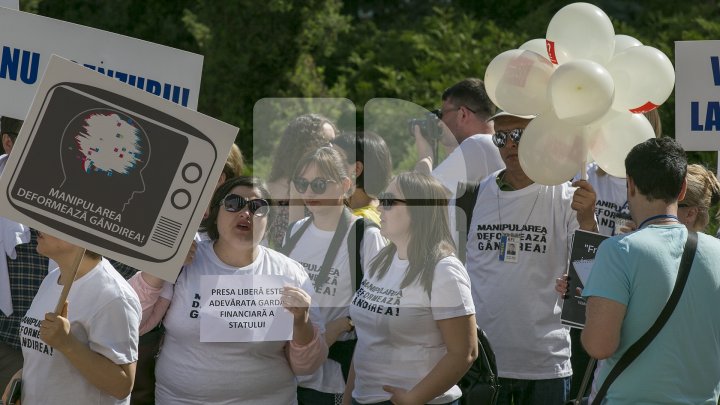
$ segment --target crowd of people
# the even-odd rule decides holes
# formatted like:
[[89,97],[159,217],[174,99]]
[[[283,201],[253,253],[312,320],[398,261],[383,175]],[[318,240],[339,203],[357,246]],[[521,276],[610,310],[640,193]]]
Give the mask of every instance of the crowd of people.
[[[590,397],[608,404],[661,403],[717,404],[720,393],[720,316],[713,309],[720,298],[720,241],[703,233],[720,198],[720,184],[711,170],[688,163],[680,145],[663,135],[656,111],[649,116],[658,137],[635,146],[626,159],[627,180],[612,176],[591,162],[586,175],[552,187],[535,183],[521,165],[517,152],[525,129],[536,116],[522,116],[495,110],[480,79],[468,78],[445,90],[436,114],[445,157],[441,162],[419,125],[412,128],[419,157],[413,171],[394,174],[391,153],[381,134],[366,131],[342,133],[330,119],[318,114],[302,114],[288,123],[275,149],[273,164],[267,179],[244,175],[242,152],[234,144],[192,246],[174,284],[53,237],[0,217],[0,238],[6,254],[0,261],[0,385],[4,400],[9,399],[12,379],[22,379],[22,404],[73,403],[132,404],[297,404],[301,405],[410,404],[461,404],[462,394],[458,382],[478,356],[477,328],[486,332],[497,361],[500,405],[559,405],[574,396],[590,355],[599,360]],[[202,280],[210,276],[249,276],[282,277],[282,307],[291,315],[292,337],[284,341],[208,342],[201,340]],[[563,325],[560,320],[573,235],[579,229],[612,237],[601,245],[590,279],[581,294],[587,299],[587,324],[582,332]],[[624,353],[647,330],[671,294],[686,240],[692,232],[700,232],[692,270],[678,309],[654,344],[603,393],[597,391]],[[22,123],[5,117],[0,124],[5,155],[0,156],[1,171]],[[74,277],[75,281],[63,310],[53,311],[62,289]],[[456,201],[470,197],[468,210],[456,209]],[[149,337],[162,336],[159,353]],[[83,256],[75,276],[73,258]]]

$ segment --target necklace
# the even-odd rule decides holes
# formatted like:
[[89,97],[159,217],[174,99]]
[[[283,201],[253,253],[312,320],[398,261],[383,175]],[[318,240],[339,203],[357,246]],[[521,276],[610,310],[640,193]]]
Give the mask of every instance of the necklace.
[[649,225],[650,223],[661,219],[665,221],[670,220],[674,221],[675,222],[680,222],[678,217],[674,215],[668,214],[658,214],[660,215],[655,215],[648,218],[643,221],[638,227],[638,229],[642,229],[645,225]]
[[[537,202],[539,198],[539,195],[541,191],[543,186],[538,186],[538,191],[530,211],[524,223],[521,228],[526,226],[533,212]],[[500,203],[500,189],[498,188],[496,196],[497,198],[498,223],[501,225],[503,224],[501,216]]]

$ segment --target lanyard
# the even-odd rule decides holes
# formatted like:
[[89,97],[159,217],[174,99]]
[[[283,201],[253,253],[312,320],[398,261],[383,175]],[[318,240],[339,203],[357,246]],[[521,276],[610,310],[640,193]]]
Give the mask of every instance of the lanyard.
[[639,225],[638,229],[642,229],[644,225],[648,224],[650,222],[659,219],[671,219],[675,221],[680,222],[678,217],[674,215],[668,214],[658,214],[660,215],[655,215],[650,217],[646,219]]

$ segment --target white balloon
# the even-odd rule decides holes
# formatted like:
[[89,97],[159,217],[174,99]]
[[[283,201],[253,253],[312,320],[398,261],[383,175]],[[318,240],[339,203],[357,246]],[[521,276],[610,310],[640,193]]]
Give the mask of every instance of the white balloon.
[[[536,38],[538,39],[533,39],[526,42],[519,47],[519,49],[532,51],[537,53],[544,57],[549,59],[547,47],[547,41],[542,38]],[[554,49],[554,54],[559,64],[565,63],[571,59],[569,54],[559,45],[555,44]]]
[[536,183],[547,185],[557,185],[570,180],[579,172],[587,156],[587,142],[583,135],[583,128],[570,125],[558,119],[550,110],[549,112],[532,120],[524,131],[519,144],[518,158],[521,166],[526,175]]
[[675,81],[675,74],[673,65],[664,53],[655,48],[647,46],[639,46],[629,48],[613,57],[607,66],[608,72],[612,75],[616,88],[615,99],[613,103],[613,109],[638,113],[644,113],[652,110],[667,100],[673,90]]
[[588,59],[604,65],[609,61],[613,54],[615,42],[615,33],[611,22],[607,15],[598,7],[588,3],[581,2],[568,5],[559,10],[553,17],[548,26],[546,37],[548,44],[548,54],[552,62],[556,64],[562,63],[560,59],[554,56],[554,47],[561,47],[570,55],[571,60]]
[[551,75],[555,68],[550,61],[535,52],[517,49],[504,52],[493,59],[486,69],[485,78],[486,91],[490,98],[497,106],[506,111],[521,115],[539,114],[547,110],[549,106],[547,99],[547,88]]
[[614,56],[621,52],[629,48],[637,46],[641,46],[643,45],[640,41],[633,37],[627,35],[619,34],[615,35],[615,39]]
[[589,137],[590,151],[593,158],[602,169],[613,176],[624,178],[626,175],[624,162],[627,155],[633,147],[642,142],[655,136],[652,126],[643,114],[634,114],[627,111],[618,111],[612,110],[604,117],[588,129],[591,133]]
[[541,38],[535,38],[537,39],[532,39],[522,44],[518,49],[532,51],[537,53],[547,58],[548,56],[546,47],[546,43],[545,39]]
[[573,60],[558,67],[553,74],[548,85],[548,98],[553,109],[559,118],[573,125],[585,125],[595,121],[605,115],[612,105],[615,85],[611,76],[603,66],[590,60]]

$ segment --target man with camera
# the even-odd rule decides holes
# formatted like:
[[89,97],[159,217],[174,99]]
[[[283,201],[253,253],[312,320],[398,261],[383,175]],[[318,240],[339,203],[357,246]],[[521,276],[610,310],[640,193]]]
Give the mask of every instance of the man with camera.
[[[476,183],[494,171],[505,168],[497,149],[492,143],[493,123],[487,121],[496,109],[486,93],[483,81],[476,78],[467,78],[443,91],[441,108],[422,120],[411,120],[411,129],[415,137],[419,160],[415,168],[419,172],[431,174],[443,184],[454,197],[459,182]],[[433,169],[435,158],[431,142],[440,142],[449,155]]]

